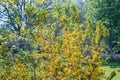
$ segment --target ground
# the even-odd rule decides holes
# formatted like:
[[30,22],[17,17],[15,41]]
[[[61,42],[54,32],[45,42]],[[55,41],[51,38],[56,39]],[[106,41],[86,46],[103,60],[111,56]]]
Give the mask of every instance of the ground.
[[114,70],[115,70],[117,75],[111,80],[120,80],[120,62],[108,62],[110,63],[105,63],[103,66],[103,67],[106,71],[106,74],[109,75],[110,75],[110,72]]

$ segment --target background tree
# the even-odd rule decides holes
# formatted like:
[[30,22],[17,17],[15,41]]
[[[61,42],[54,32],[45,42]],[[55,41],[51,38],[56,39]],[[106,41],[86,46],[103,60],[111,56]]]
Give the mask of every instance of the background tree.
[[111,0],[89,0],[88,12],[87,15],[88,19],[90,19],[96,22],[97,21],[102,21],[107,28],[109,29],[110,33],[109,37],[107,39],[107,41],[106,41],[109,47],[110,54],[111,53],[120,53],[120,48],[119,50],[120,44],[120,36],[119,38],[120,34],[120,0],[113,0],[115,1]]
[[[19,33],[17,34],[20,34],[20,28],[23,26],[29,26],[29,28],[33,26],[34,25],[35,27],[35,23],[32,24],[31,18],[32,20],[33,16],[35,19],[35,17],[39,17],[40,13],[39,15],[34,15],[37,10],[45,9],[45,8],[49,9],[49,7],[52,3],[52,0],[48,0],[41,2],[43,1],[33,0],[1,0],[0,3],[0,9],[1,7],[0,13],[2,16],[0,18],[2,22],[1,24],[3,23],[6,28],[10,31],[15,32],[15,31]],[[26,11],[28,10],[32,13],[28,15],[27,13],[26,15]],[[37,20],[36,22],[38,22]]]

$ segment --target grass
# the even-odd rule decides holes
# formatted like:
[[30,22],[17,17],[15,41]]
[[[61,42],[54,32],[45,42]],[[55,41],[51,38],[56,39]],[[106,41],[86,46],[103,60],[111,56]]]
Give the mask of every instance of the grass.
[[106,75],[110,75],[110,74],[114,69],[116,72],[116,76],[112,78],[114,79],[111,80],[120,80],[120,62],[107,62],[109,63],[105,63],[103,66],[104,70],[105,68],[106,74]]

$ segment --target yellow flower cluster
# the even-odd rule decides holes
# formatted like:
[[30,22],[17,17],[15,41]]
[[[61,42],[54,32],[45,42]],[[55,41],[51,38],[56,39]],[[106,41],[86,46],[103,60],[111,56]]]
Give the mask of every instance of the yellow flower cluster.
[[13,79],[22,80],[30,80],[31,74],[30,72],[26,72],[25,69],[25,65],[21,63],[20,63],[16,65],[14,65],[14,66],[9,68],[7,67],[6,67],[3,69],[1,75],[0,73],[1,79],[0,80],[15,80]]
[[[81,28],[80,30],[81,26],[82,25],[76,24],[73,25],[77,26],[75,30],[71,30],[71,26],[66,29],[63,28],[61,31],[62,35],[55,37],[55,36],[53,37],[55,29],[53,30],[48,30],[54,28],[45,28],[36,30],[36,34],[35,40],[38,40],[39,42],[34,44],[37,45],[41,44],[44,46],[40,49],[44,50],[38,56],[40,55],[39,59],[45,57],[47,59],[42,59],[42,61],[39,65],[37,69],[37,76],[36,74],[37,79],[55,79],[64,80],[68,79],[68,80],[72,79],[76,79],[81,80],[81,79],[86,80],[93,80],[97,79],[98,80],[102,80],[105,73],[106,72],[102,69],[100,67],[102,63],[101,60],[101,52],[103,51],[103,47],[99,47],[99,45],[94,42],[94,46],[92,40],[90,33],[91,32],[87,33],[84,29],[84,32]],[[38,32],[41,33],[45,30],[46,34],[37,34]],[[88,42],[88,40],[91,45],[85,44],[88,43]],[[91,33],[96,33],[96,31],[95,31]],[[38,53],[34,53],[35,56]],[[88,53],[90,53],[89,55],[85,55]],[[38,59],[37,56],[34,58]],[[73,26],[72,28],[74,28]],[[95,36],[94,38],[96,38]],[[52,31],[54,32],[51,32]],[[50,33],[52,34],[49,34]],[[41,36],[42,35],[44,36]]]

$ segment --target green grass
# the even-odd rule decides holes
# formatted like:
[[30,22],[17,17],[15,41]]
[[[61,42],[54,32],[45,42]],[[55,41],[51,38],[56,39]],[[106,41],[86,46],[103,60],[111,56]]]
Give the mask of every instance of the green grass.
[[116,72],[116,76],[112,78],[114,79],[111,80],[120,80],[120,62],[108,62],[110,63],[105,63],[103,66],[104,70],[105,68],[106,74],[106,75],[110,75],[110,74],[114,69]]

